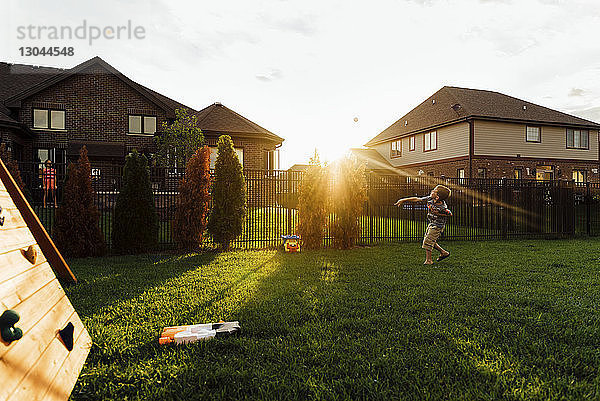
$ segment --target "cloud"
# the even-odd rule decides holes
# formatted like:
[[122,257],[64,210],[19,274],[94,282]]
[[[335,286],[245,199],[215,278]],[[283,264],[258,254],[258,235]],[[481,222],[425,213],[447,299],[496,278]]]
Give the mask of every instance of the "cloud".
[[578,97],[583,96],[585,92],[583,89],[577,88],[572,88],[569,93],[568,96],[573,97]]
[[572,114],[581,118],[582,118],[596,122],[600,122],[600,106],[598,107],[594,107],[582,109],[578,109],[570,111],[570,114]]
[[280,79],[284,76],[283,75],[281,71],[277,69],[274,69],[269,72],[265,74],[259,74],[255,75],[256,79],[263,82],[270,82],[274,80]]
[[313,36],[317,31],[316,16],[309,14],[295,16],[287,18],[274,18],[268,15],[263,15],[261,18],[263,22],[275,29],[285,32],[289,32],[301,34],[307,36]]

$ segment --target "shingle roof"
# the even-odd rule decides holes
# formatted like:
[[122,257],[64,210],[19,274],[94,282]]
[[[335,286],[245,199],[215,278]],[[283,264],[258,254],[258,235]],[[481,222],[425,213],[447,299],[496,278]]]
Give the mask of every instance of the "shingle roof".
[[371,146],[390,139],[451,122],[463,120],[470,117],[477,117],[493,119],[578,126],[599,129],[600,124],[545,107],[493,91],[445,86],[439,90],[393,124],[368,142],[365,146]]
[[388,170],[393,169],[392,165],[377,151],[375,149],[355,148],[351,148],[350,151],[358,160],[366,163],[366,170]]
[[15,64],[0,62],[0,121],[15,124],[19,123],[10,117],[10,112],[3,104],[4,100],[19,93],[24,90],[39,83],[52,76],[59,74],[65,70],[57,68],[32,66],[33,65]]
[[231,133],[244,134],[252,136],[259,135],[280,143],[284,141],[284,139],[276,135],[225,106],[220,103],[215,103],[197,112],[196,115],[198,122],[198,126],[204,131],[209,131],[223,133]]
[[0,71],[0,100],[5,105],[10,107],[14,106],[19,107],[21,100],[31,95],[75,74],[85,73],[90,66],[99,65],[105,69],[108,73],[113,74],[149,100],[165,110],[173,116],[176,108],[186,107],[192,110],[191,108],[173,100],[134,81],[124,75],[99,57],[97,56],[69,69],[60,69],[48,67],[40,67],[24,65],[11,65],[3,62],[3,71]]

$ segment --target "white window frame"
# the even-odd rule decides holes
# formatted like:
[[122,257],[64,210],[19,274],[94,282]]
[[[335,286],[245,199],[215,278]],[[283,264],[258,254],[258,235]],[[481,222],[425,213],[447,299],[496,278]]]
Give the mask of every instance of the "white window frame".
[[402,155],[402,141],[403,140],[399,139],[391,142],[390,149],[390,158],[394,158],[401,157]]
[[[217,146],[209,146],[210,152],[211,152],[210,157],[210,168],[212,171],[215,167],[215,165],[218,153],[218,149]],[[242,147],[234,147],[234,149],[242,167],[244,166],[244,148]]]
[[424,152],[432,151],[437,150],[437,131],[431,131],[424,134],[423,149]]
[[416,135],[413,135],[409,137],[409,151],[415,151],[416,147]]

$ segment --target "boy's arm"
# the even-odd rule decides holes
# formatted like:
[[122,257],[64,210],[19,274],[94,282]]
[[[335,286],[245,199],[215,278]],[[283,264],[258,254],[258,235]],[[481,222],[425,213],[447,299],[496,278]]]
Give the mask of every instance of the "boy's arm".
[[394,205],[399,206],[406,202],[420,202],[424,201],[423,198],[415,197],[406,197],[408,198],[403,198],[398,200]]

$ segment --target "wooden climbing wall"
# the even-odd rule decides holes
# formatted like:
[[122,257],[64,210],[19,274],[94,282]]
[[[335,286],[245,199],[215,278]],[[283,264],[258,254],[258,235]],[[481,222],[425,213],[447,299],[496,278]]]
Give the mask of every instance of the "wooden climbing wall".
[[[22,329],[23,335],[21,339],[8,343],[0,339],[0,400],[67,400],[83,366],[92,344],[91,339],[60,284],[49,262],[62,260],[63,265],[54,268],[63,279],[75,278],[36,218],[32,220],[31,209],[7,172],[0,160],[0,220],[5,219],[0,229],[0,315],[6,310],[15,310],[20,316],[20,320],[13,326]],[[73,348],[70,352],[59,335],[59,330],[63,329],[70,321],[73,325]],[[37,259],[32,263],[25,257],[24,250],[31,246],[37,251]],[[40,237],[40,228],[47,238]],[[24,210],[24,203],[29,210]]]

